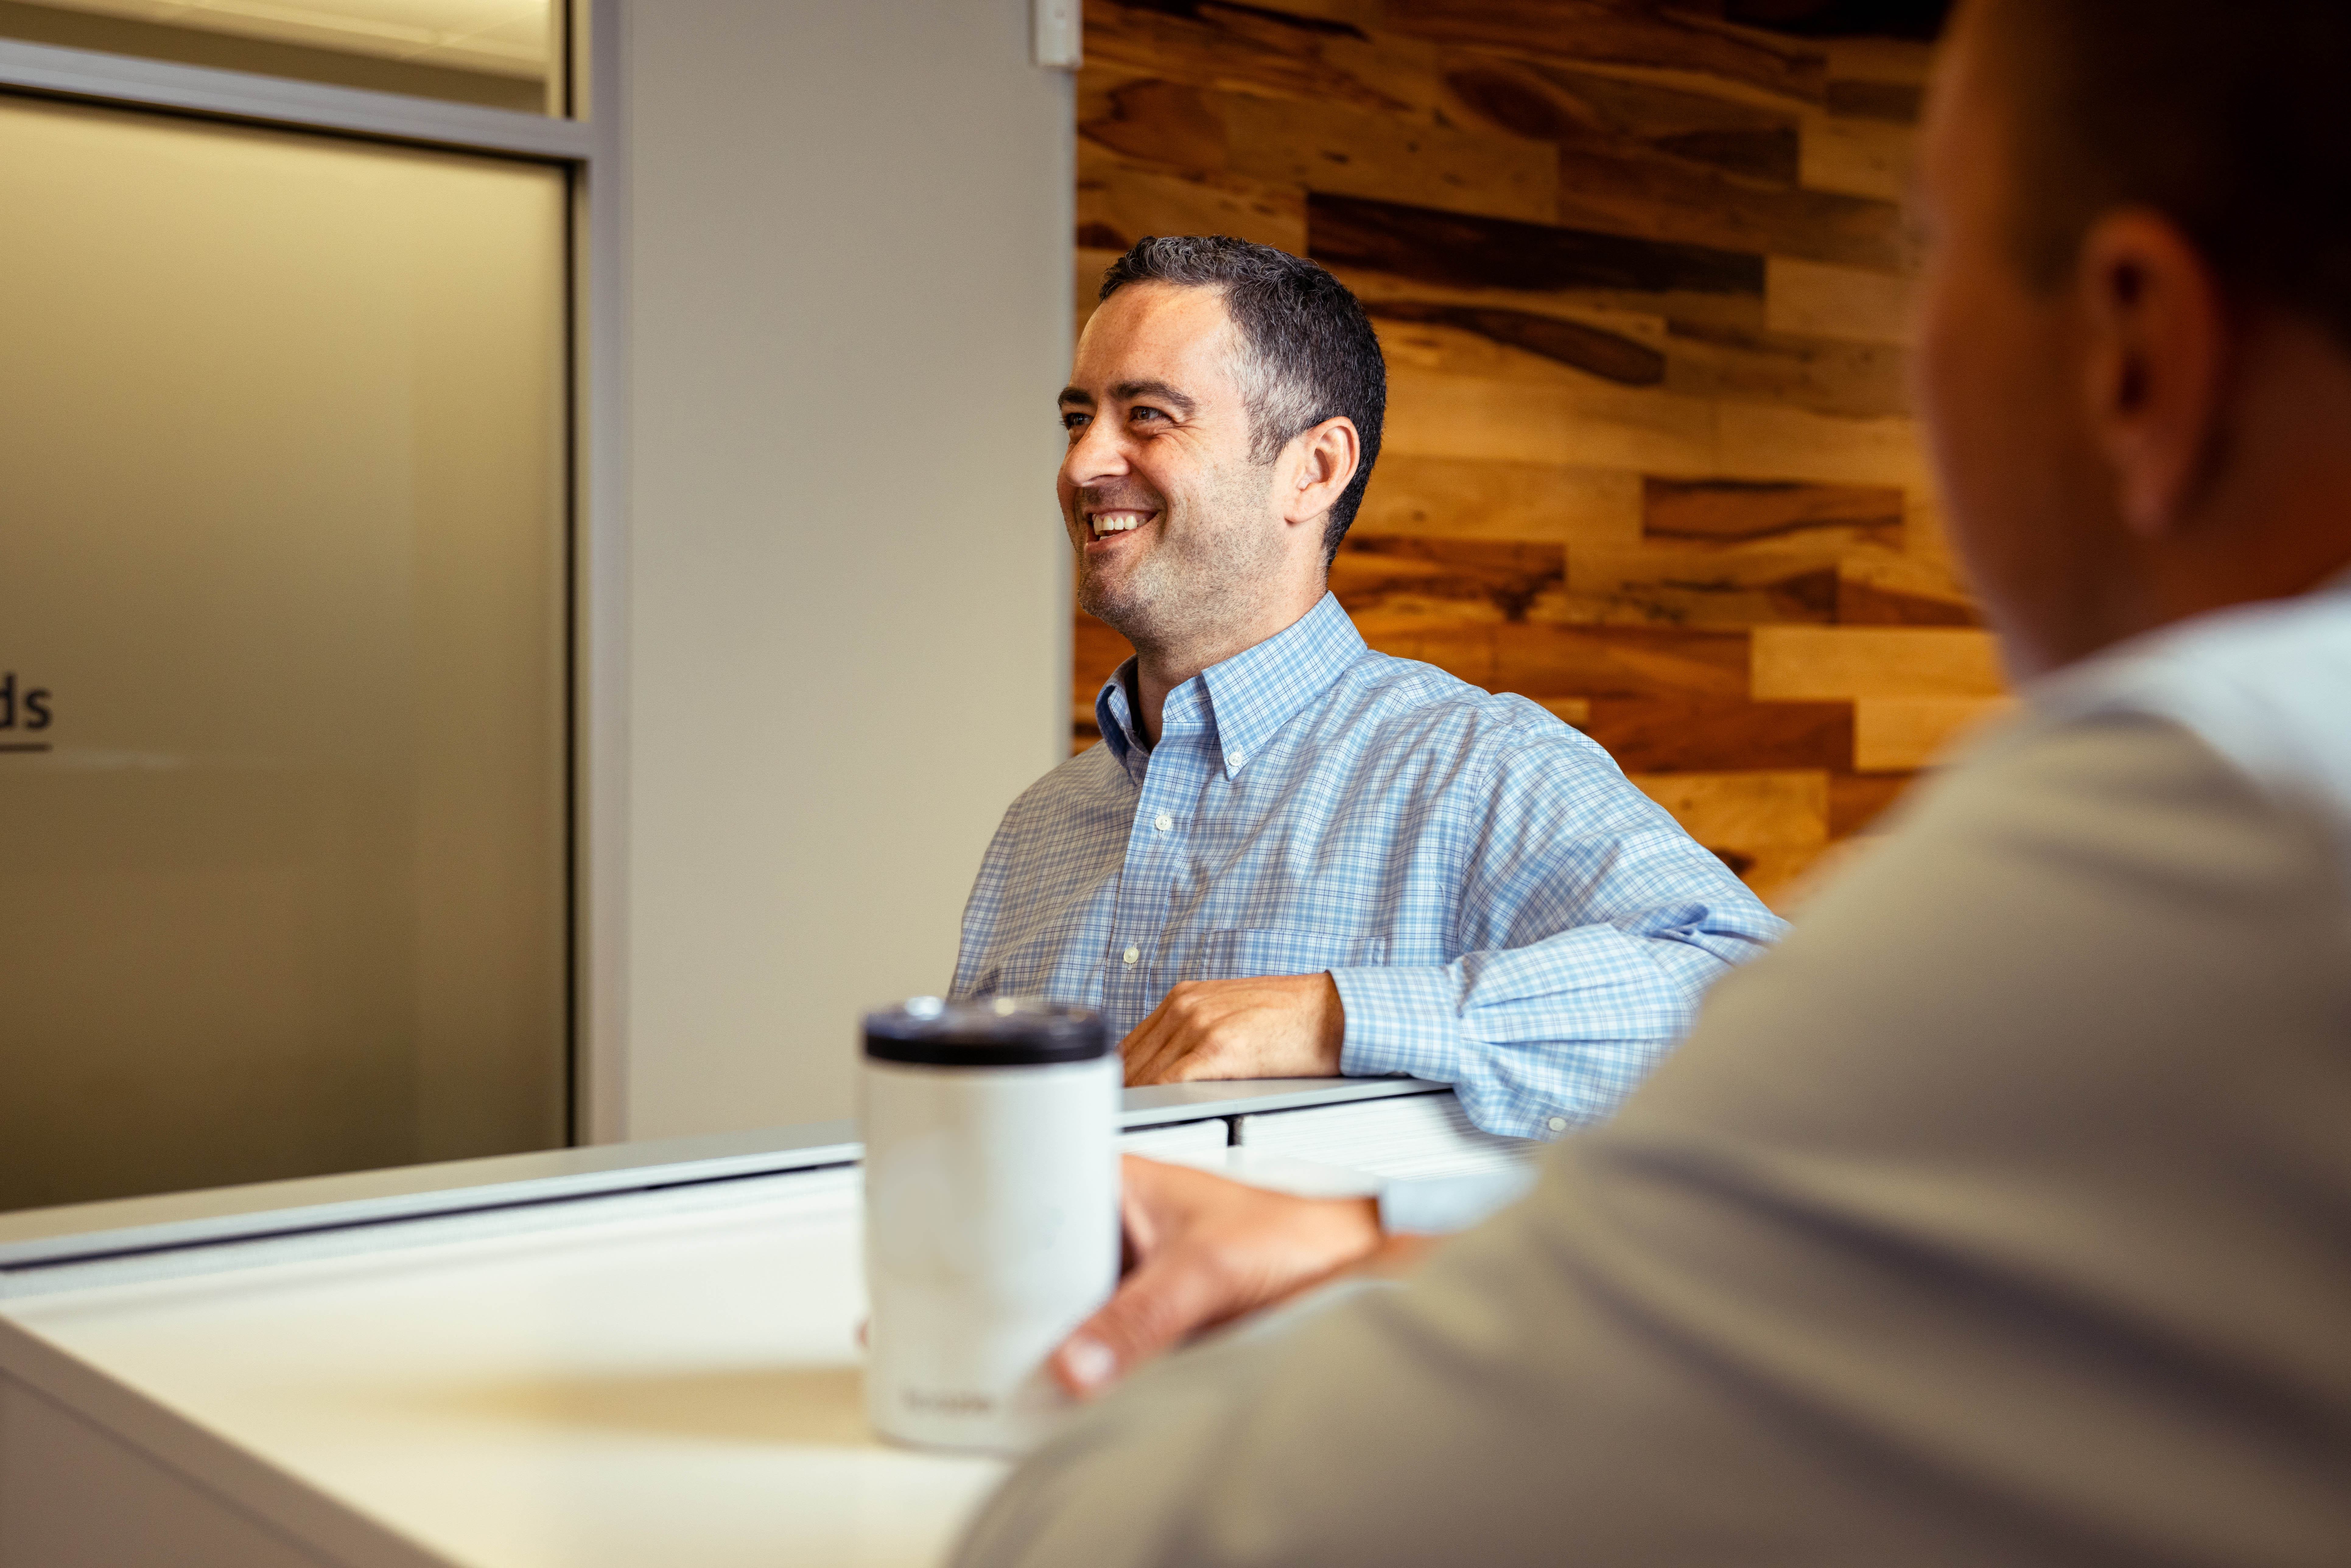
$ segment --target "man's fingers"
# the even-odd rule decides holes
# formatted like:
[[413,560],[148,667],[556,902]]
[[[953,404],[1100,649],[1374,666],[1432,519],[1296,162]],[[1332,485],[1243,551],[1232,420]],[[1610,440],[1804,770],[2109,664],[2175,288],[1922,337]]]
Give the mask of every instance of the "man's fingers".
[[1123,1044],[1127,1084],[1136,1086],[1169,1082],[1168,1071],[1188,1052],[1186,1009],[1181,986],[1171,992]]
[[1158,1081],[1155,1074],[1163,1052],[1165,1026],[1155,1015],[1137,1029],[1122,1049],[1125,1061],[1124,1073],[1127,1085],[1131,1087],[1145,1085]]
[[1145,1082],[1141,1075],[1155,1053],[1155,1041],[1163,1021],[1165,1002],[1125,1036],[1120,1046],[1126,1085],[1130,1087],[1137,1086]]
[[1102,1391],[1132,1368],[1175,1345],[1195,1331],[1228,1319],[1250,1303],[1233,1299],[1224,1270],[1180,1248],[1146,1260],[1123,1282],[1110,1302],[1078,1329],[1055,1354],[1050,1365],[1057,1379],[1071,1393],[1082,1398]]
[[1172,990],[1121,1045],[1129,1086],[1135,1086],[1162,1081],[1159,1075],[1173,1058],[1171,1053],[1180,1053],[1180,1025],[1176,992]]

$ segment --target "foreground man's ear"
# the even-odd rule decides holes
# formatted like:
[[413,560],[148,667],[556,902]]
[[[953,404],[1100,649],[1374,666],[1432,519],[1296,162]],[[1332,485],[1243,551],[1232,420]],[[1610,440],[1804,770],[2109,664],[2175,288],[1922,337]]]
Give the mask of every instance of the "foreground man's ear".
[[2225,402],[2231,329],[2225,298],[2208,263],[2170,220],[2149,210],[2111,213],[2092,225],[2081,247],[2077,282],[2085,335],[2087,413],[2091,434],[2116,476],[2119,516],[2134,534],[2151,540],[2175,533],[2195,508],[2215,457]]

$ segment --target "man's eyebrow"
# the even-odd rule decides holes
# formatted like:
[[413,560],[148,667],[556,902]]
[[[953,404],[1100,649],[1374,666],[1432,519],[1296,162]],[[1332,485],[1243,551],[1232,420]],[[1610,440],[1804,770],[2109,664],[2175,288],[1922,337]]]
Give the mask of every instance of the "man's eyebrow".
[[1058,396],[1057,406],[1068,406],[1074,405],[1089,407],[1093,405],[1095,401],[1092,393],[1073,385],[1065,388]]
[[1112,389],[1113,394],[1119,401],[1129,402],[1143,399],[1163,402],[1174,407],[1178,413],[1188,415],[1196,412],[1197,405],[1195,400],[1165,382],[1157,381],[1123,382]]

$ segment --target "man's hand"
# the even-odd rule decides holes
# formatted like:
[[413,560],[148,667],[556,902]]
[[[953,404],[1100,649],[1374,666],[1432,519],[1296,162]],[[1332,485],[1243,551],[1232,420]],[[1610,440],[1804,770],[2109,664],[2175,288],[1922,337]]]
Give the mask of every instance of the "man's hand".
[[1182,982],[1173,988],[1160,1004],[1123,1042],[1126,1083],[1131,1086],[1195,1081],[1337,1075],[1344,1037],[1344,1010],[1335,982],[1326,974]]
[[1247,1186],[1208,1173],[1127,1155],[1123,1162],[1122,1213],[1133,1265],[1112,1301],[1071,1335],[1051,1359],[1053,1374],[1069,1391],[1081,1397],[1099,1392],[1137,1364],[1196,1332],[1279,1301],[1383,1249],[1375,1199],[1305,1199]]

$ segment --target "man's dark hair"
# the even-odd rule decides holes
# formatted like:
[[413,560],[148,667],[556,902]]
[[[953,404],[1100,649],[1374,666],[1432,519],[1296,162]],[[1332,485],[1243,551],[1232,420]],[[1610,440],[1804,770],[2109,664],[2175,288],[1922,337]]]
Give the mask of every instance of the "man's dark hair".
[[1326,420],[1343,415],[1353,422],[1361,438],[1360,460],[1355,474],[1331,511],[1324,538],[1326,564],[1335,554],[1360,506],[1379,450],[1385,400],[1384,360],[1371,322],[1354,296],[1322,267],[1265,245],[1217,236],[1144,237],[1107,269],[1097,298],[1105,300],[1126,285],[1149,282],[1217,288],[1247,352],[1238,374],[1251,421],[1252,456],[1269,464],[1293,437]]
[[2232,297],[2306,316],[2351,350],[2351,6],[2343,0],[1987,0],[1982,8],[1985,78],[2015,110],[2013,240],[2026,276],[2043,288],[2055,287],[2071,276],[2085,230],[2100,214],[2123,205],[2147,205],[2169,216],[2210,260]]

